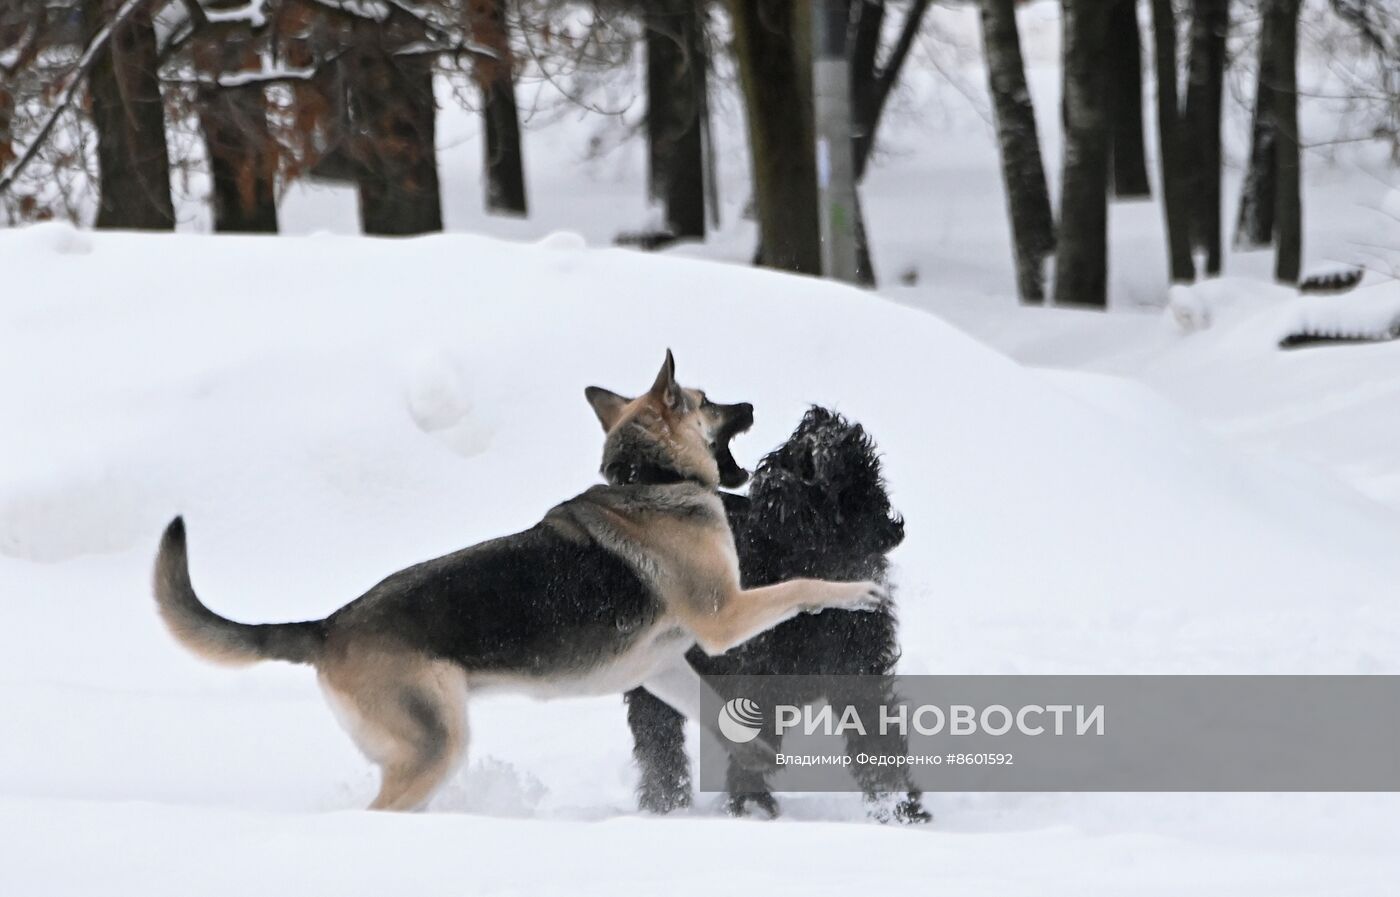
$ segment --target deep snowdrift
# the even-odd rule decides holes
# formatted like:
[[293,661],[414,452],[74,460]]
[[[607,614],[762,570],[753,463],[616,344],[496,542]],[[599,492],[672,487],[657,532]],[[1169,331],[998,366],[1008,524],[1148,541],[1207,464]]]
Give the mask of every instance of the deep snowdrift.
[[[581,391],[593,382],[626,392],[644,388],[670,346],[682,381],[757,407],[758,426],[735,446],[742,462],[781,440],[809,401],[831,404],[864,423],[879,441],[909,538],[897,556],[907,672],[1396,672],[1400,523],[1346,487],[1239,455],[1144,388],[1107,375],[1031,372],[933,317],[833,284],[696,261],[587,249],[565,233],[531,246],[456,235],[397,242],[335,237],[264,239],[83,234],[48,226],[0,235],[0,422],[0,710],[11,736],[0,742],[0,838],[23,860],[0,865],[5,894],[103,889],[148,895],[167,891],[304,893],[308,880],[373,894],[390,883],[414,892],[630,893],[681,880],[700,890],[785,883],[840,894],[857,882],[938,881],[948,893],[1081,893],[1226,888],[1248,880],[1277,895],[1377,881],[1396,804],[1386,796],[933,796],[938,822],[930,832],[695,819],[580,822],[632,812],[628,740],[618,700],[541,704],[501,699],[474,705],[471,765],[437,809],[529,818],[507,824],[444,812],[419,818],[299,814],[363,806],[373,778],[324,709],[308,671],[271,665],[238,672],[207,668],[179,651],[159,627],[146,585],[160,527],[177,511],[188,517],[194,583],[216,610],[253,621],[319,617],[405,564],[532,524],[550,505],[594,483],[601,438]],[[860,819],[850,798],[790,797],[791,818]]]

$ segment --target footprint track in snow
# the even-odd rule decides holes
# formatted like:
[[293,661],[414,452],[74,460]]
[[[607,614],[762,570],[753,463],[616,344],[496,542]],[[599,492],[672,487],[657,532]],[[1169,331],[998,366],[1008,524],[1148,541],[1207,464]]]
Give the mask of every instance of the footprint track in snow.
[[444,349],[425,353],[412,364],[409,372],[406,398],[409,414],[421,431],[437,439],[455,453],[464,457],[474,457],[489,449],[495,429],[490,420],[479,409],[471,387],[471,381],[455,358]]

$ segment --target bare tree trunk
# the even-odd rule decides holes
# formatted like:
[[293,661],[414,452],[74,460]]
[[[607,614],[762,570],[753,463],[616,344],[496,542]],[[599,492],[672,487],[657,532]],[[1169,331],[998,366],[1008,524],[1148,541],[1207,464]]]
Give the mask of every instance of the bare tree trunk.
[[275,185],[279,155],[268,127],[265,94],[260,86],[248,86],[232,89],[201,87],[198,97],[199,117],[211,170],[213,226],[216,232],[246,232],[277,233],[278,225]]
[[1025,75],[1016,21],[1014,0],[981,0],[983,40],[997,129],[1003,179],[1012,231],[1019,298],[1026,303],[1043,303],[1045,293],[1044,274],[1045,260],[1055,249],[1054,224],[1038,140],[1038,133]]
[[15,110],[14,96],[6,84],[0,83],[0,169],[8,167],[17,156],[13,144],[14,135],[12,129],[13,117]]
[[[863,0],[855,5],[856,21],[849,55],[852,80],[852,105],[854,122],[853,155],[857,184],[863,180],[887,102],[898,80],[930,4],[930,0],[912,0],[899,28],[897,37],[880,64],[880,48],[889,5],[885,0]],[[856,203],[857,270],[860,284],[870,286],[876,285],[876,276],[858,191]]]
[[873,147],[882,105],[880,74],[878,60],[888,9],[887,0],[864,0],[855,7],[855,26],[848,53],[852,81],[853,155],[858,179],[863,176]]
[[[217,232],[277,233],[278,225],[275,189],[280,153],[268,126],[266,93],[260,84],[224,88],[216,83],[219,76],[261,68],[261,59],[250,34],[233,31],[215,36],[196,37],[193,59],[201,74],[210,81],[198,87],[195,105],[210,167],[213,228]],[[225,11],[240,0],[206,0],[198,9]]]
[[369,39],[354,50],[347,67],[353,133],[351,154],[356,162],[362,230],[369,235],[413,235],[443,230],[435,142],[436,107],[433,94],[433,69],[431,56],[395,56]]
[[[848,56],[851,79],[852,157],[857,188],[854,205],[857,281],[861,286],[874,287],[877,281],[859,194],[859,184],[863,179],[874,143],[884,102],[878,59],[888,5],[886,0],[865,0],[855,6],[856,21],[853,35],[850,41]],[[909,15],[922,17],[923,9],[916,6]],[[917,19],[912,23],[917,29]],[[905,29],[911,24],[906,20]]]
[[804,0],[730,0],[734,32],[734,43],[745,99],[759,232],[759,264],[809,274],[821,274],[811,86],[810,5]]
[[1112,165],[1115,196],[1122,198],[1151,196],[1145,154],[1142,97],[1142,53],[1136,0],[1099,0],[1111,4],[1107,51],[1109,106],[1112,148]]
[[1301,262],[1302,228],[1301,193],[1301,167],[1298,121],[1297,82],[1297,41],[1301,0],[1270,0],[1265,15],[1276,18],[1273,68],[1276,79],[1273,95],[1275,124],[1276,184],[1274,222],[1277,239],[1275,277],[1280,282],[1293,284],[1298,282]]
[[35,51],[26,51],[23,46],[29,38],[28,29],[39,23],[30,22],[29,10],[17,3],[0,6],[0,57],[6,57],[0,64],[0,173],[19,157],[14,147],[13,118],[16,110],[12,79],[22,65],[33,61]]
[[1205,253],[1205,273],[1209,276],[1219,275],[1222,268],[1221,206],[1222,138],[1221,130],[1223,85],[1227,35],[1229,24],[1228,0],[1193,0],[1190,36],[1184,141],[1187,157],[1186,167],[1190,173],[1188,193],[1190,198],[1192,242],[1195,248]]
[[1104,57],[1110,7],[1101,0],[1063,0],[1064,143],[1060,225],[1057,247],[1054,298],[1055,305],[1078,305],[1107,308],[1107,193],[1110,150]]
[[668,232],[675,237],[701,239],[705,236],[705,188],[704,133],[706,102],[706,67],[702,12],[698,0],[650,0],[645,12],[648,104],[647,117],[650,181],[653,197],[662,203]]
[[[163,106],[159,83],[157,47],[151,7],[147,5],[114,31],[106,47],[100,52],[91,71],[88,84],[97,139],[99,178],[99,204],[95,227],[173,230],[175,222]],[[113,0],[87,0],[84,10],[90,33],[100,28],[117,9]]]
[[887,4],[884,0],[862,0],[856,6],[855,35],[851,45],[850,60],[853,81],[852,98],[855,129],[853,136],[853,156],[858,180],[864,176],[888,99],[897,83],[930,5],[930,0],[912,0],[898,30],[898,35],[880,64],[881,37],[886,32]]
[[1195,275],[1190,239],[1187,159],[1183,142],[1183,131],[1177,93],[1176,19],[1172,0],[1152,0],[1152,12],[1157,90],[1158,123],[1162,190],[1169,252],[1170,277],[1173,282],[1191,282]]
[[857,283],[862,286],[872,288],[877,286],[877,279],[861,200],[858,184],[853,207],[856,249],[856,263]]
[[1277,79],[1274,69],[1278,36],[1278,17],[1267,13],[1266,8],[1259,40],[1258,66],[1249,163],[1242,190],[1234,244],[1238,249],[1253,249],[1271,245],[1273,237],[1277,172],[1275,106],[1275,86]]
[[353,53],[343,54],[338,40],[333,46],[322,46],[323,40],[314,32],[307,35],[286,39],[283,57],[287,66],[314,69],[316,73],[308,79],[293,81],[290,86],[292,95],[291,116],[287,152],[292,168],[288,177],[295,179],[305,174],[317,179],[346,184],[358,184],[360,168],[354,157],[356,143],[352,138],[351,107],[351,84],[355,57]]
[[501,0],[471,0],[470,15],[473,38],[496,53],[494,60],[480,55],[474,61],[474,75],[482,95],[482,113],[484,121],[484,160],[486,183],[486,207],[489,212],[520,216],[528,215],[521,129],[515,92],[513,55]]

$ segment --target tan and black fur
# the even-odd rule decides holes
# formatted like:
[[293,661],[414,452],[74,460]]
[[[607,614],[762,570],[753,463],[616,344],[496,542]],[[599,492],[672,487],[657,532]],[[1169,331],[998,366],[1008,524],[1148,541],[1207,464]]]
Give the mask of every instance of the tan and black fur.
[[200,602],[189,579],[184,522],[178,518],[168,526],[156,558],[154,584],[160,614],[180,643],[211,661],[238,664],[273,659],[313,665],[333,710],[366,755],[382,769],[382,784],[371,808],[405,810],[423,806],[463,760],[467,742],[466,704],[472,695],[500,688],[543,696],[620,693],[641,685],[692,719],[697,715],[702,684],[683,656],[693,645],[717,655],[797,614],[830,608],[877,609],[886,595],[876,582],[843,583],[801,579],[741,590],[735,546],[716,487],[741,485],[747,475],[734,461],[727,442],[752,424],[752,406],[714,404],[700,391],[679,386],[670,352],[651,390],[634,400],[594,387],[585,393],[606,432],[603,470],[609,481],[555,507],[534,527],[398,571],[322,621],[249,625],[217,616]]

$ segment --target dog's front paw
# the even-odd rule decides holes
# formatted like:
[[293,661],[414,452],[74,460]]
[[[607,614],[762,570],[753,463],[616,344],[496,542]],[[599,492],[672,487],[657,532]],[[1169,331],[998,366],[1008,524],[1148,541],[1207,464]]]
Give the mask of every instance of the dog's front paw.
[[799,610],[804,613],[816,614],[828,609],[839,609],[872,612],[887,607],[891,599],[887,587],[879,583],[871,581],[840,583],[827,582],[821,584],[825,590],[821,592],[818,601],[799,605]]
[[872,581],[859,582],[843,584],[849,593],[836,605],[844,609],[871,612],[879,610],[888,605],[891,597],[888,588],[880,583]]
[[768,819],[775,819],[779,814],[779,810],[776,800],[770,792],[757,792],[755,793],[731,794],[728,799],[726,805],[727,810],[731,816],[740,817],[747,817],[753,815],[751,808],[760,812]]
[[907,795],[899,796],[890,793],[866,795],[867,813],[872,820],[882,824],[918,825],[932,823],[933,816],[922,806],[920,792],[911,790]]

